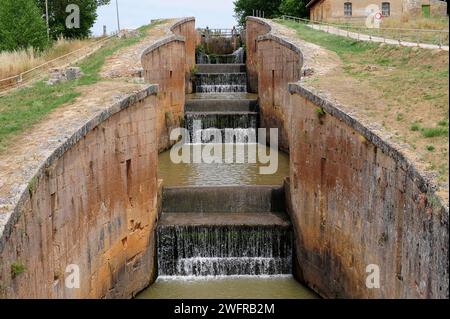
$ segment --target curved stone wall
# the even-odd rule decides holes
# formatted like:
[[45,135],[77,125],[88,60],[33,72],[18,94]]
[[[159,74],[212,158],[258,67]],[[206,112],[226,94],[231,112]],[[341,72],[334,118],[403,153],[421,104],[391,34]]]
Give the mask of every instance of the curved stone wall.
[[[284,116],[279,117],[290,133],[288,141],[290,154],[290,177],[286,184],[289,211],[296,234],[296,276],[325,298],[449,298],[448,204],[436,195],[434,184],[401,151],[380,132],[363,124],[355,114],[345,113],[339,105],[325,98],[300,81],[289,85],[276,87],[274,95],[284,95],[286,90],[292,95],[283,101]],[[380,271],[380,287],[371,289],[366,286],[368,265],[377,265]],[[272,71],[271,64],[259,59],[258,77]],[[311,59],[302,48],[294,43],[303,54],[305,61]],[[260,88],[260,99],[264,99],[265,89]],[[262,26],[259,33],[266,31],[268,26]],[[263,119],[263,123],[271,123],[271,119]],[[282,58],[284,53],[275,55]],[[272,116],[265,112],[262,116]],[[252,22],[258,18],[249,18]],[[271,37],[278,37],[272,32]]]
[[158,150],[162,151],[168,148],[173,144],[170,140],[170,133],[173,128],[179,127],[184,115],[185,92],[191,90],[191,86],[187,80],[190,76],[190,71],[195,64],[195,45],[196,41],[195,18],[186,18],[178,21],[171,27],[168,35],[144,51],[141,56],[141,60],[144,71],[144,78],[149,83],[154,83],[159,84],[157,119]]
[[[37,173],[28,183],[10,212],[3,214],[0,242],[0,297],[5,298],[129,298],[147,286],[154,274],[154,230],[157,213],[156,205],[157,183],[156,171],[157,159],[155,118],[157,101],[157,86],[151,85],[145,89],[124,98],[85,123],[61,145],[53,151],[41,166]],[[65,281],[79,269],[79,289],[73,289]]]
[[[0,298],[130,298],[149,285],[156,278],[155,247],[155,228],[160,208],[160,186],[157,180],[157,161],[158,151],[168,147],[168,129],[172,126],[177,126],[183,113],[186,74],[195,60],[195,46],[196,36],[193,18],[177,19],[168,29],[166,36],[143,52],[141,61],[148,81],[155,84],[144,86],[117,84],[118,92],[114,92],[115,85],[104,84],[111,90],[111,94],[122,96],[119,101],[109,107],[95,105],[91,96],[81,102],[86,109],[74,107],[73,113],[93,114],[87,124],[84,116],[71,116],[70,127],[55,127],[54,134],[64,130],[64,137],[56,136],[50,142],[42,141],[42,145],[48,145],[48,149],[38,150],[45,155],[23,168],[28,169],[38,166],[35,174],[22,173],[13,186],[0,184],[5,197],[0,197]],[[124,98],[123,93],[138,89]],[[79,277],[79,287],[75,286],[77,274]]]
[[303,62],[303,57],[300,49],[287,39],[274,34],[271,24],[266,20],[251,17],[247,17],[247,66],[249,77],[249,86],[252,91],[258,91],[260,111],[260,126],[268,128],[279,128],[279,147],[284,151],[289,152],[289,114],[291,113],[289,101],[289,93],[287,89],[288,83],[300,80],[300,73]]

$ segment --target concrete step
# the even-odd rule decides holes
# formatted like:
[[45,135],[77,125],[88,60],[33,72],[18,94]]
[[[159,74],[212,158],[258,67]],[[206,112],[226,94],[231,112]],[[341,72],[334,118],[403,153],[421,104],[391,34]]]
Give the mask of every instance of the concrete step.
[[210,186],[206,187],[167,187],[163,189],[163,203],[162,211],[166,213],[242,213],[251,212],[256,213],[281,212],[285,212],[285,201],[284,190],[282,186]]
[[186,100],[185,107],[185,112],[258,112],[258,104],[257,99],[218,99],[194,99],[192,100]]
[[246,65],[244,64],[197,64],[197,73],[237,73],[246,72]]
[[212,214],[202,213],[163,213],[159,222],[159,227],[180,226],[213,226],[260,227],[276,227],[287,228],[291,227],[291,223],[286,213],[276,212],[245,212],[241,213],[216,213]]

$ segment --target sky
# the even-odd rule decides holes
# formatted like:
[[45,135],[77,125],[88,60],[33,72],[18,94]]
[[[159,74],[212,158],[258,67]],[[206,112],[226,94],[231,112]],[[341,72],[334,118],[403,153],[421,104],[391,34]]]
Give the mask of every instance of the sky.
[[[193,16],[196,17],[196,27],[225,28],[230,28],[238,23],[234,19],[233,0],[118,0],[119,5],[120,23],[121,29],[133,29],[146,24],[150,24],[150,19]],[[112,0],[109,5],[98,8],[98,17],[96,22],[92,29],[93,35],[101,35],[103,31],[103,25],[107,25],[107,32],[110,33],[117,30],[116,6],[116,0]]]

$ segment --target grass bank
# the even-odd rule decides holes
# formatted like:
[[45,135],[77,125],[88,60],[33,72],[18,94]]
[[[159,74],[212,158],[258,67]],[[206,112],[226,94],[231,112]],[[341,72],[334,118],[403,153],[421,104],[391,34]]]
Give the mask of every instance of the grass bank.
[[163,22],[162,21],[146,26],[139,28],[140,35],[136,37],[130,38],[114,39],[110,41],[102,48],[82,61],[77,65],[81,67],[84,76],[77,80],[58,84],[51,86],[46,84],[44,80],[37,82],[29,87],[19,89],[7,95],[0,97],[0,152],[4,152],[14,136],[20,134],[43,119],[49,112],[62,105],[73,101],[81,94],[77,91],[77,87],[93,84],[100,80],[99,73],[106,59],[120,49],[138,43],[153,27]]
[[429,165],[429,169],[436,172],[438,182],[448,185],[449,163],[448,159],[449,141],[449,59],[448,52],[361,42],[315,30],[296,22],[276,21],[296,30],[298,38],[318,45],[336,53],[342,61],[342,69],[340,73],[317,79],[313,84],[321,89],[329,91],[334,95],[339,96],[344,103],[357,109],[368,118],[377,122],[394,135],[395,140],[409,145]]
[[86,47],[96,41],[94,39],[78,40],[66,40],[61,38],[54,43],[52,47],[42,52],[37,51],[32,48],[9,52],[10,51],[4,51],[0,52],[0,79],[2,79],[14,76],[31,69],[44,63],[80,49]]

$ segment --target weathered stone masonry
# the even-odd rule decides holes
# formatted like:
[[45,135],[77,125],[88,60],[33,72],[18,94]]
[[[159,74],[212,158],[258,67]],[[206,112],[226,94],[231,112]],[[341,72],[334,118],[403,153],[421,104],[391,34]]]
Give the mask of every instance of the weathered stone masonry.
[[195,64],[195,45],[196,41],[195,18],[186,18],[176,23],[171,29],[171,34],[170,34],[147,49],[142,53],[141,60],[144,71],[144,77],[147,82],[159,84],[157,119],[158,145],[159,152],[168,148],[173,144],[170,140],[170,133],[173,128],[179,127],[184,115],[185,91],[191,91],[191,86],[187,80],[190,75],[190,71]]
[[[156,208],[157,181],[156,172],[157,159],[155,114],[157,86],[153,85],[120,101],[85,124],[50,156],[29,184],[15,208],[1,235],[0,244],[0,282],[2,286],[1,297],[12,298],[93,298],[130,297],[146,287],[153,275],[154,229],[157,215]],[[66,267],[71,264],[78,264],[80,272],[80,289],[67,289],[65,285]],[[11,266],[20,264],[27,268],[24,273],[14,276]]]
[[[293,94],[291,102],[296,111],[292,113],[292,125],[291,154],[291,178],[290,193],[292,208],[291,215],[297,226],[297,246],[299,269],[304,280],[321,294],[328,297],[373,298],[448,298],[448,225],[449,209],[434,193],[433,186],[396,148],[371,129],[363,126],[357,119],[342,112],[339,106],[322,98],[316,93],[298,84],[292,84],[290,89]],[[365,285],[366,267],[370,264],[380,265],[380,289],[367,289]],[[324,109],[325,116],[318,117],[317,108]]]
[[300,79],[301,66],[303,62],[303,57],[301,51],[294,45],[285,39],[273,35],[270,26],[262,20],[248,16],[247,21],[247,65],[249,76],[250,88],[259,93],[260,119],[261,127],[272,128],[279,128],[279,141],[280,149],[287,152],[289,151],[289,114],[291,113],[289,101],[290,95],[286,88],[289,82],[294,82]]
[[[290,179],[286,182],[287,203],[296,234],[296,276],[324,297],[353,298],[449,298],[448,207],[435,193],[433,185],[399,149],[379,132],[362,124],[355,115],[346,114],[339,105],[324,98],[318,93],[300,82],[289,85],[276,87],[280,97],[288,92],[292,95],[283,101],[283,117],[272,110],[262,113],[264,123],[273,123],[273,117],[282,122],[290,133],[288,141],[291,165]],[[365,267],[370,264],[380,265],[380,289],[367,289],[365,283],[367,275]],[[261,35],[270,26],[262,19],[250,18],[247,22],[250,28],[257,28],[249,34]],[[256,52],[257,77],[271,71],[272,65],[262,60],[265,55]],[[248,48],[252,42],[260,42],[250,36],[247,40]],[[260,97],[268,89],[259,87]]]
[[[157,155],[159,150],[168,147],[166,119],[177,119],[183,112],[186,72],[195,59],[195,20],[191,18],[177,20],[171,27],[170,34],[144,52],[142,61],[147,80],[158,85],[150,85],[145,89],[133,93],[96,115],[86,123],[79,123],[81,127],[51,150],[32,179],[22,185],[20,198],[13,197],[0,199],[0,298],[130,298],[149,285],[156,278],[155,247],[155,229],[161,205],[161,186],[157,179]],[[65,286],[65,280],[69,274],[66,267],[72,264],[78,265],[80,272],[80,289],[70,289]],[[12,204],[11,211],[3,211]]]

